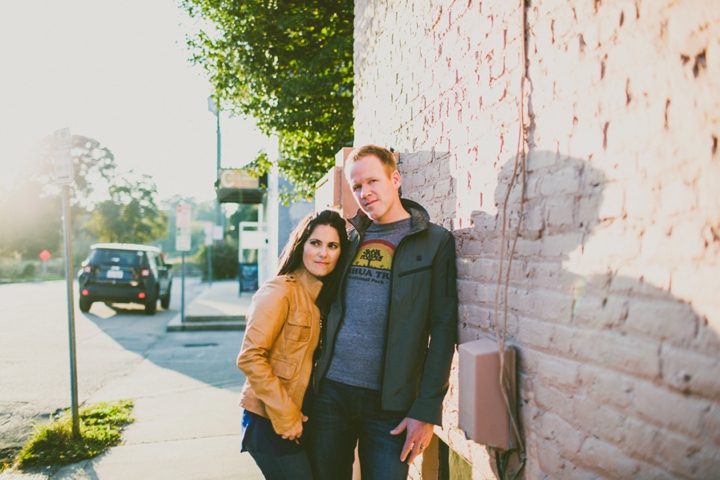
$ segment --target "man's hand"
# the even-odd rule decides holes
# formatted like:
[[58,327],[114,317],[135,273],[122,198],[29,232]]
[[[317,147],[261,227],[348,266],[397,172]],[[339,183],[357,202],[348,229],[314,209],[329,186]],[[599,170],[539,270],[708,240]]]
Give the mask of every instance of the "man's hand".
[[301,414],[301,416],[293,426],[281,435],[282,439],[292,440],[290,441],[296,440],[302,436],[303,426],[303,422],[307,422],[308,418],[307,416]]
[[427,447],[432,438],[433,432],[433,424],[428,423],[407,417],[405,417],[397,427],[390,432],[393,435],[398,435],[407,429],[406,440],[401,453],[400,460],[409,464],[413,462],[416,457]]

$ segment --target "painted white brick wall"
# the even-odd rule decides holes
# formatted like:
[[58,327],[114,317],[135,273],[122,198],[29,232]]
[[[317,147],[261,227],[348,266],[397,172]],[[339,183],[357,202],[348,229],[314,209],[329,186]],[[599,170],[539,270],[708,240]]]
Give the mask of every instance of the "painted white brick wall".
[[[719,478],[720,462],[720,151],[720,2],[712,0],[533,0],[527,10],[527,75],[523,140],[528,148],[526,202],[508,291],[508,337],[519,351],[521,412],[528,457],[525,478]],[[453,230],[459,247],[460,342],[494,333],[493,315],[503,206],[518,143],[522,32],[519,2],[465,0],[409,0],[405,2],[355,0],[355,146],[374,142],[400,151],[404,195],[424,205],[434,221]],[[457,373],[454,369],[439,436],[473,464],[474,478],[494,478],[494,464],[484,447],[465,440],[457,425]],[[517,228],[521,189],[514,188],[507,206],[510,240]],[[420,479],[420,462],[410,475]]]

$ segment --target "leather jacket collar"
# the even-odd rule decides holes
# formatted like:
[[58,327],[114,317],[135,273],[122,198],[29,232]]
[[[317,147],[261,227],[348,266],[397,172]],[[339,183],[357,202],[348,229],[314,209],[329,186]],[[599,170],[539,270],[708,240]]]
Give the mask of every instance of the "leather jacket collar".
[[294,279],[301,283],[308,293],[313,302],[316,300],[323,286],[323,282],[318,278],[311,274],[302,266],[297,269],[288,275],[289,278]]

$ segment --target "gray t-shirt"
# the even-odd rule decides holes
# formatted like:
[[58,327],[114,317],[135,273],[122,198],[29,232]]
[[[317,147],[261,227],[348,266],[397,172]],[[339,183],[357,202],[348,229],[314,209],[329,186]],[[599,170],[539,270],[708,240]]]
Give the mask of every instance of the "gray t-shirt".
[[349,269],[345,293],[345,311],[343,320],[337,336],[332,360],[326,376],[332,380],[347,384],[376,390],[380,390],[387,328],[392,260],[398,243],[409,233],[412,221],[408,218],[394,223],[380,225],[373,223],[366,231],[363,241]]

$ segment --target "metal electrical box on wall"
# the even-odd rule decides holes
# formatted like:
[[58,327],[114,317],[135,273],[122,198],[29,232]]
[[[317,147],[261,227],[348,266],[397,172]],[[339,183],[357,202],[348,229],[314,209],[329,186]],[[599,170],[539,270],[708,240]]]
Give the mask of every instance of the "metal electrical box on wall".
[[[494,340],[487,338],[458,345],[459,361],[459,427],[464,431],[467,438],[484,445],[505,450],[514,449],[516,442],[511,415],[508,409],[500,384],[500,347]],[[511,345],[506,345],[503,358],[507,377],[506,386],[507,399],[512,409],[516,404],[516,371],[515,350]]]

